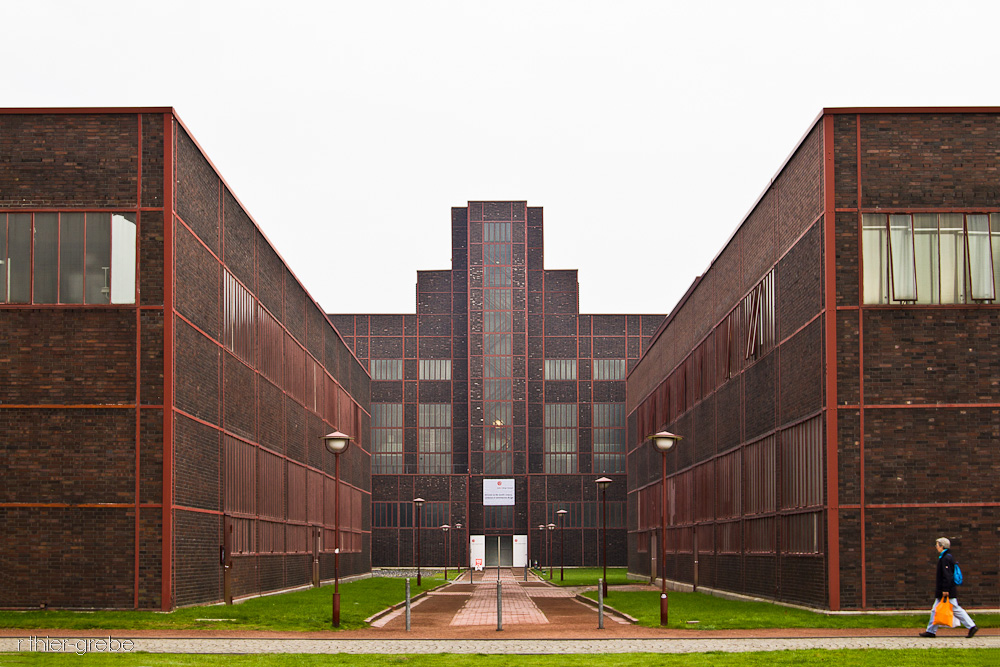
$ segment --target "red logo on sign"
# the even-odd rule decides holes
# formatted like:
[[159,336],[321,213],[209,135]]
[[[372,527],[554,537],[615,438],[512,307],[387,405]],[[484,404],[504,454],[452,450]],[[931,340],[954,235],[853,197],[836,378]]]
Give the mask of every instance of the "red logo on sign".
[[502,486],[502,481],[498,480],[497,482],[497,486]]

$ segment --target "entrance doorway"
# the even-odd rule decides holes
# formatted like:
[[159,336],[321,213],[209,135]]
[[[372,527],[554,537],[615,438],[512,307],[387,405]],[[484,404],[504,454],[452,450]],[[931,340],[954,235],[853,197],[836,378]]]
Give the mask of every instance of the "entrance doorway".
[[485,565],[488,567],[513,567],[513,536],[485,536]]
[[485,567],[524,567],[527,563],[527,535],[486,536],[482,535],[471,535],[470,540],[470,567],[474,568]]

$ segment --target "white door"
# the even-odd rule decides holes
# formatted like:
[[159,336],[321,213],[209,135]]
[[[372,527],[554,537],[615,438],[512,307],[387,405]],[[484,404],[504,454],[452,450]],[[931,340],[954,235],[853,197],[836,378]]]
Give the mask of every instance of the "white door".
[[470,535],[470,549],[469,547],[470,560],[469,567],[474,569],[477,568],[483,568],[485,564],[485,535]]
[[513,567],[518,568],[525,567],[528,563],[528,539],[527,535],[513,535]]

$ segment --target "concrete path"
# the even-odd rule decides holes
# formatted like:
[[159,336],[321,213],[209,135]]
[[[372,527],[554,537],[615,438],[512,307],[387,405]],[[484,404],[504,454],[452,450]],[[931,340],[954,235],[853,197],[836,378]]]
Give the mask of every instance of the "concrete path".
[[[416,654],[439,653],[482,654],[552,654],[653,653],[743,652],[815,649],[901,649],[984,648],[1000,649],[1000,636],[978,636],[970,640],[959,637],[941,638],[923,641],[916,637],[868,637],[790,638],[666,639],[548,640],[458,640],[438,639],[416,640],[373,640],[250,638],[161,638],[143,637],[131,639],[131,650],[155,653],[213,654],[292,653],[329,654]],[[23,638],[2,637],[0,641],[0,652],[18,652],[18,640],[22,651],[29,651],[29,641]],[[85,649],[85,645],[61,643],[56,651],[49,636],[49,652],[75,653]],[[92,643],[87,652],[100,652]],[[39,642],[35,650],[42,650]],[[121,640],[122,635],[112,635]]]

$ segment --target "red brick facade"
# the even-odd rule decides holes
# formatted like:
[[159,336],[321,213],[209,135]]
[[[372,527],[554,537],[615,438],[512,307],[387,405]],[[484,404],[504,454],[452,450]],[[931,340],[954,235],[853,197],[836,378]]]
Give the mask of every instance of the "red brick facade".
[[[1000,113],[996,110],[825,110],[713,264],[677,308],[628,381],[630,444],[630,570],[648,576],[656,549],[638,548],[659,541],[660,454],[642,439],[662,428],[686,437],[667,457],[669,483],[676,494],[668,502],[666,576],[690,584],[698,560],[698,585],[834,609],[925,607],[933,592],[933,539],[949,536],[966,575],[962,606],[992,607],[997,605],[995,446],[1000,429],[998,316],[1000,300],[958,304],[864,303],[862,288],[862,215],[873,213],[995,213],[1000,211]],[[745,336],[736,374],[709,367],[710,385],[676,399],[678,388],[693,371],[698,349],[717,352],[728,332],[726,314],[743,303],[773,266],[775,274],[775,342],[761,355],[748,357]],[[823,456],[803,467],[797,456],[802,445]],[[725,477],[738,460],[736,486]]]
[[[0,215],[106,211],[133,216],[136,222],[136,293],[134,305],[48,304],[34,297],[23,303],[0,303],[0,358],[5,374],[0,386],[0,464],[6,475],[0,500],[0,608],[164,608],[223,599],[223,575],[219,552],[227,519],[250,531],[239,553],[232,554],[233,594],[237,596],[310,583],[313,556],[306,532],[322,528],[321,577],[333,577],[334,462],[320,438],[336,428],[357,438],[340,463],[343,494],[360,494],[359,507],[370,504],[368,377],[322,312],[283,264],[170,108],[141,110],[0,111]],[[359,519],[339,573],[361,573],[370,569],[368,523]],[[262,371],[264,308],[279,346],[278,373]],[[310,495],[285,482],[286,470],[323,485]],[[224,284],[240,284],[237,315]],[[234,447],[244,454],[239,467],[227,455]],[[251,497],[234,512],[229,497]],[[267,459],[278,477],[256,470]]]

